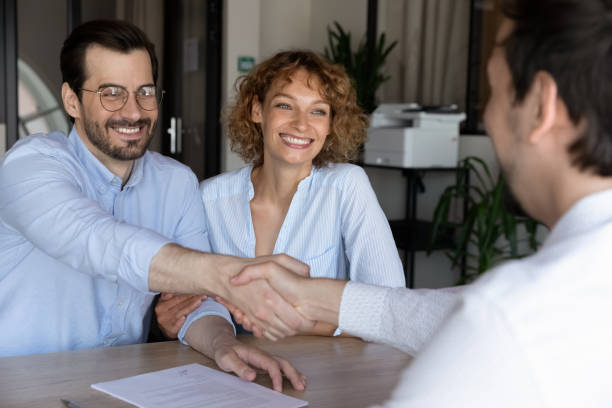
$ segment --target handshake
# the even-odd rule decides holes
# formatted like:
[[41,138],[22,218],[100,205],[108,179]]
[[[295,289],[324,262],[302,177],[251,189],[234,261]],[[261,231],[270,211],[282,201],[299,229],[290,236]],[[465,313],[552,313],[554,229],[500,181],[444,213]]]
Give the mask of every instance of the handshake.
[[[205,253],[184,248],[174,244],[168,244],[161,249],[152,262],[149,277],[149,288],[154,291],[164,292],[155,309],[161,330],[168,338],[175,338],[189,313],[196,309],[206,297],[213,297],[228,308],[237,322],[257,336],[275,340],[300,333],[332,334],[338,324],[338,314],[345,281],[321,278],[309,279],[309,266],[285,254],[245,258],[227,255]],[[184,295],[171,295],[175,293]]]
[[244,264],[240,271],[229,279],[226,294],[214,298],[228,308],[236,321],[259,337],[263,336],[271,340],[275,340],[300,333],[313,333],[316,323],[335,328],[338,324],[338,315],[342,291],[346,282],[329,279],[309,279],[309,266],[287,255],[281,254],[250,259],[240,259]]

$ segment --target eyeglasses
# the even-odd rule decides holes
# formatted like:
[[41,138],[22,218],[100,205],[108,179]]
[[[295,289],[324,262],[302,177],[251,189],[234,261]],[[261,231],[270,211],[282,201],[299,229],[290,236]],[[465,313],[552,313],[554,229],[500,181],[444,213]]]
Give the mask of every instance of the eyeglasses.
[[[130,91],[121,86],[113,85],[99,88],[97,91],[81,88],[78,90],[97,93],[99,96],[102,107],[106,110],[112,112],[118,111],[124,107],[129,97]],[[165,91],[161,90],[158,90],[156,86],[150,86],[142,86],[135,91],[135,96],[138,106],[144,110],[148,111],[152,111],[157,109],[161,103]]]

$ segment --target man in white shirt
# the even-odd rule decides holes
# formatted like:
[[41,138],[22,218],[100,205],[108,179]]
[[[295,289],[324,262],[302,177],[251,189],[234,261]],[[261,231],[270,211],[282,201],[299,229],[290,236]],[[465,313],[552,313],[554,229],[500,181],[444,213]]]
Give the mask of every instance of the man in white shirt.
[[[504,3],[504,17],[487,67],[491,92],[484,118],[506,179],[525,210],[552,229],[540,251],[532,256],[507,263],[491,271],[463,292],[459,302],[404,374],[386,407],[612,407],[611,367],[612,363],[612,325],[608,324],[612,304],[612,168],[612,0],[517,0]],[[415,335],[405,317],[413,315],[410,290],[381,288],[354,283],[300,278],[289,273],[249,273],[243,273],[232,281],[238,285],[263,276],[309,319],[326,321],[365,339],[386,342],[408,351]]]

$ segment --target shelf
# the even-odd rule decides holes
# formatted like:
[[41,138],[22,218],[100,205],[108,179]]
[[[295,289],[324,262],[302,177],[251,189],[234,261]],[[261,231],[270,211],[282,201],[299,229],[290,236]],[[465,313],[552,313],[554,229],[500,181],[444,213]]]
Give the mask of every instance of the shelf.
[[440,237],[434,247],[430,246],[431,235],[433,223],[427,221],[417,220],[409,220],[404,219],[400,220],[390,220],[389,222],[396,244],[398,248],[410,251],[423,251],[450,248],[454,246],[454,230],[447,229],[442,231]]

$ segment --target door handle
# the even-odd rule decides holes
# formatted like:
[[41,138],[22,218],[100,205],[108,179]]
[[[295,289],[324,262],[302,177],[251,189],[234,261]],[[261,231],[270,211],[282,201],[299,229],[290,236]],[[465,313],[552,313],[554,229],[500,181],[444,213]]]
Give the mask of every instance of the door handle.
[[182,132],[183,134],[182,125],[182,121],[180,117],[171,117],[170,122],[170,126],[167,130],[167,132],[170,136],[170,154],[178,154],[182,153]]

